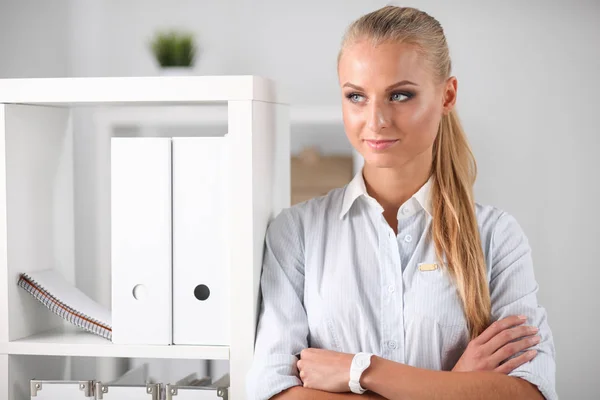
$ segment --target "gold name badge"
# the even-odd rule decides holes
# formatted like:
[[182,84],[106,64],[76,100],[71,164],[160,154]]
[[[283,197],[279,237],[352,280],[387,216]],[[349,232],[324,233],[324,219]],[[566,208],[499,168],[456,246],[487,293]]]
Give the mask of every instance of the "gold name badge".
[[426,264],[428,263],[421,263],[423,264],[419,264],[419,270],[422,271],[432,271],[437,269],[438,267],[439,266],[435,263]]

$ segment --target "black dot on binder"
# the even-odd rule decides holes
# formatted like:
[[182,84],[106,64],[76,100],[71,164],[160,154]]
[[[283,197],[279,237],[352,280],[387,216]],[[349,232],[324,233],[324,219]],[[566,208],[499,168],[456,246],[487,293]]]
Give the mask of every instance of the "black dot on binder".
[[194,291],[194,295],[198,300],[203,301],[207,300],[210,296],[210,292],[209,288],[205,285],[202,284],[195,287]]

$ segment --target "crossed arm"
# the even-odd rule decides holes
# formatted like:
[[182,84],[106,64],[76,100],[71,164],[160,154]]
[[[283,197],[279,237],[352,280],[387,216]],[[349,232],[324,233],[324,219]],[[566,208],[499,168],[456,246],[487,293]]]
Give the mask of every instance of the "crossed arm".
[[493,372],[457,372],[433,371],[412,367],[376,357],[374,357],[372,367],[366,372],[363,386],[373,392],[368,392],[363,395],[358,395],[350,393],[334,393],[296,386],[272,398],[278,400],[299,400],[303,399],[320,400],[371,399],[432,399],[459,400],[508,399],[544,399],[535,386],[522,379],[508,376]]
[[401,399],[458,399],[462,400],[505,399],[543,399],[543,397],[535,386],[522,379],[493,372],[458,372],[434,371],[407,366],[376,357],[371,368],[367,371],[363,382],[366,388],[390,400]]
[[[494,339],[501,337],[503,341],[530,331],[524,326],[511,327],[517,317],[509,317],[489,329],[471,342],[453,371],[435,371],[414,367],[373,356],[370,367],[361,376],[361,386],[369,391],[361,398],[374,399],[458,399],[462,400],[477,399],[544,399],[537,387],[523,379],[506,375],[516,367],[532,359],[532,353],[525,353],[497,366],[497,359],[507,354],[516,353],[532,343],[532,337],[503,345],[499,350],[490,351],[495,347]],[[358,399],[357,395],[348,393],[348,373],[353,355],[324,350],[308,349],[302,353],[302,358],[298,363],[299,375],[303,382],[303,387],[296,386],[273,398],[278,400],[311,399]]]

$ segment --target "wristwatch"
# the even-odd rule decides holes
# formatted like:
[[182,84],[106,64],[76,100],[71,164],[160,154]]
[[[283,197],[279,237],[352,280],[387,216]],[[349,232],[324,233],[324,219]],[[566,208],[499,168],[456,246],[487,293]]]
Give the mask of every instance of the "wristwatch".
[[358,394],[362,394],[367,391],[361,387],[360,383],[360,379],[364,371],[370,366],[371,362],[371,358],[373,354],[361,352],[356,354],[353,359],[351,366],[350,373],[350,378],[349,385],[351,392]]

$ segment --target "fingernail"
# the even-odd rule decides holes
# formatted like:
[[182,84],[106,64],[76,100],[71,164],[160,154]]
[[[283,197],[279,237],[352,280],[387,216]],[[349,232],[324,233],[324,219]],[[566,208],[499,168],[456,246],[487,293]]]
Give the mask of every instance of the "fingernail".
[[528,318],[524,315],[519,315],[518,317],[520,320],[524,321]]
[[535,356],[537,352],[536,350],[531,350],[527,352],[529,356]]

